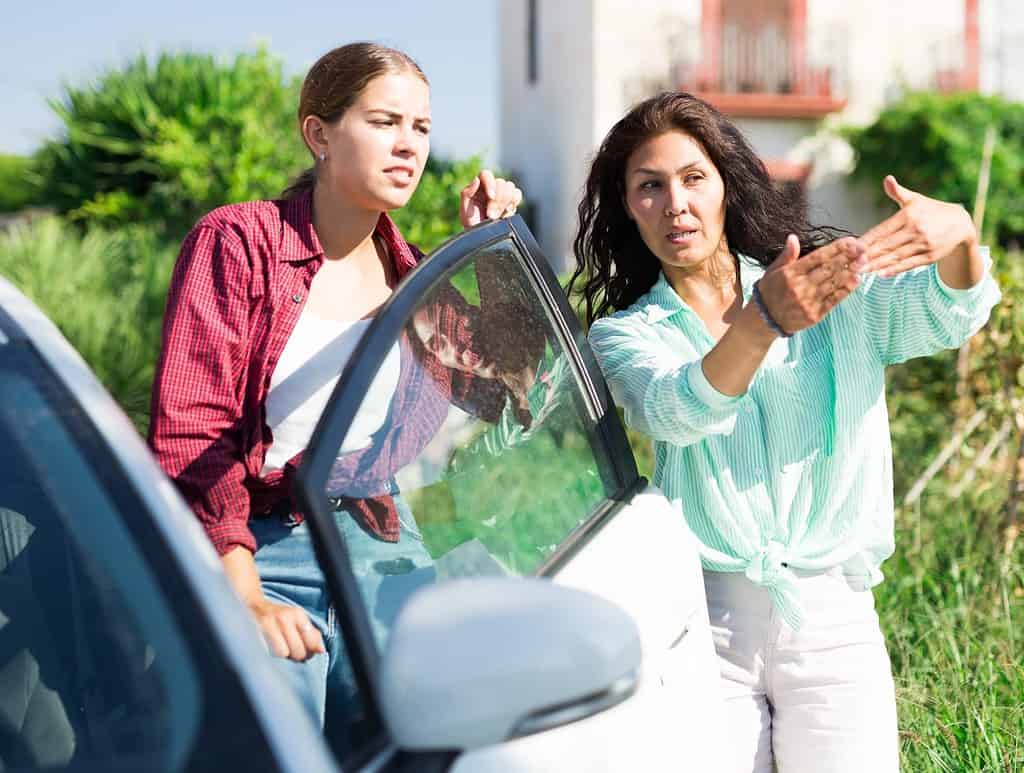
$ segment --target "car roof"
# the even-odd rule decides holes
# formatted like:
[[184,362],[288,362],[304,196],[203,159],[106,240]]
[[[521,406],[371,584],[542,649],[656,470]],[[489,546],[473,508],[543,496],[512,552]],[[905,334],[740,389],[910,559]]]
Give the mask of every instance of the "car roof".
[[336,770],[311,721],[284,722],[282,715],[305,718],[306,713],[293,692],[285,684],[262,648],[257,629],[229,585],[216,553],[197,520],[159,466],[132,423],[91,371],[86,363],[43,312],[7,280],[0,275],[0,346],[6,342],[1,338],[29,343],[60,381],[71,390],[117,462],[133,482],[175,560],[178,569],[199,592],[196,596],[228,659],[245,685],[270,743],[289,770]]

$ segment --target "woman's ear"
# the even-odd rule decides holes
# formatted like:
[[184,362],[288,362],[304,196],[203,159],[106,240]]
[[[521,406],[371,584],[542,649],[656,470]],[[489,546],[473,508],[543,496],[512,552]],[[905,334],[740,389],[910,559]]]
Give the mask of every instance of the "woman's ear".
[[319,157],[323,153],[327,153],[327,140],[323,122],[319,116],[313,115],[307,115],[303,120],[301,128],[303,138],[310,151],[315,157]]

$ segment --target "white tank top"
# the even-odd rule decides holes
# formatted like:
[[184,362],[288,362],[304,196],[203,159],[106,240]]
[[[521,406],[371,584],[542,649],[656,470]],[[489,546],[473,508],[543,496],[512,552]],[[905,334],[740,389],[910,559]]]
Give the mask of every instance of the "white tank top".
[[[303,311],[275,367],[265,405],[267,423],[273,433],[273,441],[266,455],[261,475],[281,468],[294,456],[305,449],[343,369],[371,320],[345,321],[327,320]],[[400,370],[400,355],[397,343],[388,354],[366,395],[340,451],[347,452],[367,447],[371,442],[371,436],[384,425],[396,389]]]

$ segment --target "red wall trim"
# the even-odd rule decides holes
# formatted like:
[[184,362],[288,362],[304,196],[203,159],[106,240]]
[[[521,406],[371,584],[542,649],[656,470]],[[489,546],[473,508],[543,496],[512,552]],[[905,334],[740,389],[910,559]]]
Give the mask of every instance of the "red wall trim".
[[980,57],[978,8],[978,0],[965,0],[964,33],[964,64],[962,88],[969,90],[975,90],[979,89]]
[[722,0],[702,0],[701,25],[701,57],[702,61],[696,87],[700,90],[714,90],[718,85],[721,63],[722,13]]
[[806,0],[790,0],[789,9],[790,22],[789,29],[790,64],[791,73],[795,79],[796,92],[800,94],[807,93],[806,43],[807,37],[807,9]]

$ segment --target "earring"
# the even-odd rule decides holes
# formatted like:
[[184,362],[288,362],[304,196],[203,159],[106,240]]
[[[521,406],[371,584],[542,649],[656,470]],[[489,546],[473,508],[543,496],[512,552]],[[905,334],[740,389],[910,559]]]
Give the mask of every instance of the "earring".
[[327,156],[326,151],[321,151],[319,155],[319,159],[321,162],[325,161]]

